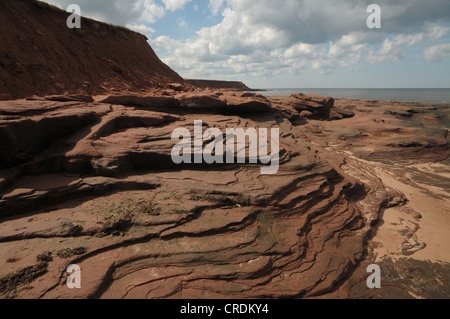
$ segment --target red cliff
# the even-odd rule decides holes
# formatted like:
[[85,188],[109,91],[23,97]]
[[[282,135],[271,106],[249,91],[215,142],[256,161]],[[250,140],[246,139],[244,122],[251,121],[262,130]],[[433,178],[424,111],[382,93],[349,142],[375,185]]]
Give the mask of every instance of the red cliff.
[[81,29],[69,29],[66,24],[69,13],[42,2],[31,0],[20,0],[12,1],[0,0],[0,96],[13,98],[70,92],[95,94],[113,90],[122,91],[137,91],[149,88],[163,87],[172,82],[184,83],[183,79],[160,60],[146,41],[145,36],[122,27],[118,27],[88,19],[82,18]]
[[189,79],[185,81],[196,87],[201,88],[222,89],[227,89],[245,91],[250,91],[251,89],[244,84],[244,83],[236,81],[229,81],[207,80],[203,80]]

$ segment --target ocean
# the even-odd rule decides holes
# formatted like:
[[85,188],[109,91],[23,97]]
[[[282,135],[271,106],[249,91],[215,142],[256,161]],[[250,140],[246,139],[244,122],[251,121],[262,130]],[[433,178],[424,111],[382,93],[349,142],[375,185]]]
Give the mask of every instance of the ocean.
[[429,103],[437,104],[442,103],[450,103],[450,89],[305,89],[300,88],[296,89],[269,89],[262,91],[256,91],[264,95],[271,96],[286,96],[294,93],[315,94],[321,96],[329,96],[335,98],[340,98],[364,100],[368,100],[408,102]]

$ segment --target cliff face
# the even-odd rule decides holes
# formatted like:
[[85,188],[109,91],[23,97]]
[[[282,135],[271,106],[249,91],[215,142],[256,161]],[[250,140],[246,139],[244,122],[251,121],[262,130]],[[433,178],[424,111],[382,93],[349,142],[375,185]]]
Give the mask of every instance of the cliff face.
[[206,80],[202,80],[190,79],[185,81],[188,82],[188,83],[199,88],[225,89],[231,89],[236,90],[247,91],[252,90],[244,84],[245,83],[234,81],[226,81]]
[[160,60],[146,41],[145,36],[129,30],[88,19],[82,18],[81,29],[69,29],[66,24],[68,13],[52,6],[33,0],[18,0],[12,1],[0,0],[0,96],[18,98],[33,95],[58,94],[66,92],[94,94],[112,90],[123,91],[137,91],[151,87],[163,87],[172,82],[184,83],[183,79]]

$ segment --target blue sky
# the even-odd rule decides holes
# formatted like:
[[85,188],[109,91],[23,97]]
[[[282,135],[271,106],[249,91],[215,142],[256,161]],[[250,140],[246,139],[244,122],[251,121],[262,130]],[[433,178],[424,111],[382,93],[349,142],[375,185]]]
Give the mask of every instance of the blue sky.
[[[209,8],[209,0],[204,0],[200,1],[188,2],[183,9],[172,12],[171,10],[166,11],[164,18],[159,20],[154,25],[148,25],[156,31],[152,34],[153,39],[159,36],[168,36],[174,39],[181,40],[195,36],[197,31],[204,27],[211,27],[221,22],[221,16],[217,15],[213,16]],[[184,20],[185,24],[181,24]]]
[[[150,44],[162,60],[182,76],[186,78],[237,80],[255,88],[431,88],[435,87],[450,88],[450,0],[289,0],[283,1],[261,0],[48,0],[48,2],[65,9],[71,2],[80,5],[83,14],[105,22],[123,25],[147,35]],[[381,29],[368,29],[366,22],[368,16],[367,5],[377,3],[381,8]]]

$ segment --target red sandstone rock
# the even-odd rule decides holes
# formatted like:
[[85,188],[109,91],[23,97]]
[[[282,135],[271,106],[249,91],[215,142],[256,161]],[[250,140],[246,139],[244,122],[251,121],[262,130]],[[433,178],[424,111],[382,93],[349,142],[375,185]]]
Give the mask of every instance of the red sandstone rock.
[[241,97],[230,95],[224,95],[219,98],[223,99],[227,104],[226,112],[228,112],[237,114],[252,113],[260,114],[270,110],[271,108],[271,102],[265,97],[261,95],[245,94],[241,94]]
[[175,96],[181,106],[187,108],[201,108],[209,110],[216,110],[220,112],[226,107],[226,103],[215,95],[192,93],[194,94],[187,94]]
[[208,88],[215,89],[240,90],[242,91],[251,90],[244,83],[235,81],[223,81],[201,80],[192,80],[190,79],[185,81],[196,87],[204,89]]
[[135,95],[120,95],[100,96],[96,97],[96,101],[100,103],[104,103],[118,105],[123,105],[144,107],[167,108],[172,108],[181,106],[177,100],[170,96],[145,96],[139,95],[133,94]]
[[11,100],[14,98],[9,94],[3,93],[4,94],[0,94],[0,101]]
[[67,102],[75,101],[80,102],[94,102],[92,96],[85,95],[79,94],[71,94],[67,95],[61,95],[47,96],[46,99],[50,101]]
[[[372,135],[383,129],[378,124],[370,126],[353,107],[355,118],[338,121],[315,121],[296,127],[279,115],[284,113],[274,97],[271,113],[253,113],[245,118],[220,114],[196,107],[222,99],[237,106],[243,100],[267,102],[259,96],[233,96],[225,92],[221,96],[196,94],[173,97],[121,96],[102,98],[103,103],[58,102],[41,100],[0,102],[0,131],[4,140],[0,173],[0,229],[1,279],[36,263],[36,256],[51,250],[54,257],[60,251],[82,247],[85,252],[67,259],[56,257],[46,265],[47,273],[37,276],[31,285],[18,283],[14,291],[1,291],[17,298],[95,297],[112,298],[126,297],[233,298],[317,296],[336,290],[337,278],[344,278],[363,259],[365,246],[381,207],[393,196],[377,179],[365,178],[365,185],[340,169],[345,156],[322,149],[317,154],[309,141],[317,145],[328,139],[333,144],[345,135],[352,139],[353,150],[368,143],[364,134],[344,132],[340,123],[347,120],[347,130],[353,125]],[[199,166],[193,165],[175,166],[169,157],[172,147],[171,133],[175,128],[185,127],[191,130],[200,113],[206,127],[256,127],[262,125],[279,127],[281,154],[279,174],[261,176],[259,167],[252,165]],[[89,280],[79,291],[66,290],[61,282],[68,262],[80,264]],[[384,115],[385,121],[395,121],[385,127],[390,133],[385,140],[393,141],[392,127],[407,126],[403,121],[412,121],[428,113],[415,113],[412,118],[398,118],[394,115]],[[393,151],[408,155],[409,150],[399,145],[385,146],[383,138],[372,140],[380,155],[372,154],[373,159]],[[172,108],[174,99],[195,107],[195,113],[185,112],[185,108]],[[437,159],[445,151],[443,142],[435,143],[433,154]],[[416,136],[436,133],[416,125]],[[156,104],[172,112],[144,109]],[[403,131],[398,129],[396,138],[403,138]],[[320,137],[325,131],[334,132],[326,137]],[[381,107],[373,118],[384,113]],[[178,288],[183,279],[183,290]]]

